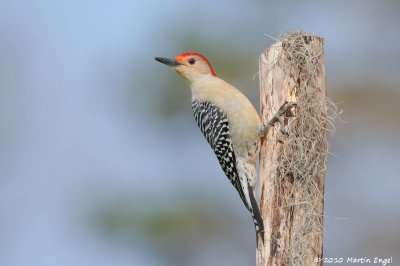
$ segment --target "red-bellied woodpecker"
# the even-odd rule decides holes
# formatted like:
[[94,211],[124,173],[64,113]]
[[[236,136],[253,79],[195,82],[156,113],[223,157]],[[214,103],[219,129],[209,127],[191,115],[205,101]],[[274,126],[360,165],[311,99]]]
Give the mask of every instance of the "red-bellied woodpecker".
[[[258,154],[260,137],[271,124],[261,128],[261,120],[256,110],[249,100],[237,89],[217,76],[206,58],[200,54],[191,52],[181,54],[172,59],[155,57],[156,60],[171,67],[189,84],[192,94],[192,108],[196,122],[213,150],[225,174],[238,192],[242,200],[252,216],[257,234],[264,242],[264,229],[263,222],[254,192],[257,177],[256,170],[256,161]],[[272,124],[280,119],[276,117]]]

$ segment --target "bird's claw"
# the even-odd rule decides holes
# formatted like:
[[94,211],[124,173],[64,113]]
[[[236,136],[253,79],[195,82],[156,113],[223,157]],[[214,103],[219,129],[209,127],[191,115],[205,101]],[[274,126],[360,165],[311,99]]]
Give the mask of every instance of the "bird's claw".
[[276,114],[265,124],[260,126],[257,130],[258,134],[260,137],[264,137],[268,132],[271,127],[277,122],[279,122],[280,126],[280,132],[285,135],[289,135],[289,133],[287,129],[285,129],[284,120],[282,119],[282,115],[290,109],[294,107],[297,107],[297,103],[287,102],[286,101],[280,108]]
[[289,135],[289,131],[285,128],[282,128],[281,126],[280,131],[283,135],[288,136]]

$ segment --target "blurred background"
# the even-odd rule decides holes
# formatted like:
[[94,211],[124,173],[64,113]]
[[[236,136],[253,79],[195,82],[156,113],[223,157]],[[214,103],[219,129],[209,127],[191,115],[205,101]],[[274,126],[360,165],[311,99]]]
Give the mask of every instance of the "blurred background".
[[185,51],[199,51],[209,58],[218,75],[239,87],[259,109],[258,57],[274,40],[266,36],[294,30],[310,32],[324,37],[329,96],[344,110],[335,135],[330,138],[331,147],[326,180],[324,253],[326,257],[369,256],[393,256],[393,265],[400,265],[400,229],[398,225],[400,217],[399,111],[397,106],[400,100],[399,50],[400,34],[400,1],[326,1],[322,2],[210,1],[37,1],[1,0],[0,8],[0,265],[86,265],[193,265],[255,265],[255,236],[250,217],[220,168],[215,157],[194,122],[190,105],[190,91],[174,72],[154,60],[155,56],[171,57]]

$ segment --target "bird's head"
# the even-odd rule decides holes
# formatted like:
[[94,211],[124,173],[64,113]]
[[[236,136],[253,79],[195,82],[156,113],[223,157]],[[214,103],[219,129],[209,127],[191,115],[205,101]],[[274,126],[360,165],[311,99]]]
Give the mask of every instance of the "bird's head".
[[173,59],[157,57],[154,59],[173,68],[179,75],[190,83],[197,79],[206,75],[216,76],[216,75],[206,57],[198,53],[191,52],[183,53],[178,55]]

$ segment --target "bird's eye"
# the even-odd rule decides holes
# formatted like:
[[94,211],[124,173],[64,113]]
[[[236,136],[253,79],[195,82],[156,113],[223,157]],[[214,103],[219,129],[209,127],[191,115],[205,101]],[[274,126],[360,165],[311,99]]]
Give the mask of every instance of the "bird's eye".
[[196,64],[194,63],[196,62],[195,58],[190,58],[188,61],[190,65]]

